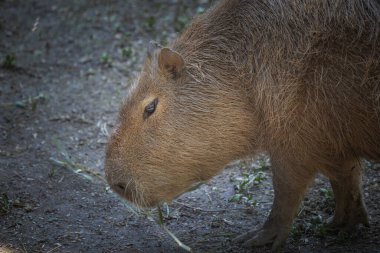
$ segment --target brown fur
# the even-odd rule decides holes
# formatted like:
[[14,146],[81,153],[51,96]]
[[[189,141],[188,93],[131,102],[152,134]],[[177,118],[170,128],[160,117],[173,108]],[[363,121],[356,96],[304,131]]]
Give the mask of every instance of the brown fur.
[[[367,216],[361,192],[361,173],[360,158],[380,160],[380,2],[375,0],[325,0],[317,1],[267,0],[247,1],[230,0],[219,2],[216,6],[194,20],[188,29],[171,45],[170,50],[157,48],[149,54],[139,79],[133,87],[121,110],[119,126],[111,138],[107,152],[106,171],[110,185],[122,195],[142,206],[150,206],[163,201],[169,201],[198,181],[207,180],[217,173],[230,161],[266,151],[271,156],[275,194],[272,212],[262,230],[247,234],[238,240],[250,239],[247,244],[262,244],[274,241],[275,248],[282,244],[286,237],[302,196],[317,172],[322,172],[330,178],[336,198],[336,211],[332,224],[339,226],[353,226],[359,223],[368,224]],[[143,119],[144,107],[155,98],[159,99],[156,111],[147,119]]]

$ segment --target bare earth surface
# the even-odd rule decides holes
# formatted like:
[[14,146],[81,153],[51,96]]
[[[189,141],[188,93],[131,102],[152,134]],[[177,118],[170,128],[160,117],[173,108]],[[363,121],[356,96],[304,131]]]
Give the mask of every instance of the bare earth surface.
[[[209,5],[208,1],[184,1],[179,4],[174,0],[159,1],[135,0],[96,0],[92,1],[76,0],[0,0],[0,136],[0,252],[179,252],[183,251],[160,226],[148,218],[135,216],[108,188],[100,178],[105,174],[102,169],[107,135],[111,130],[120,104],[141,65],[147,42],[152,39],[165,44],[198,12],[202,12]],[[197,252],[269,252],[269,247],[246,250],[230,242],[234,237],[251,229],[260,228],[269,212],[273,196],[270,165],[263,157],[258,161],[236,162],[228,166],[223,173],[194,191],[184,195],[169,206],[169,213],[165,212],[165,224],[181,241]],[[364,187],[371,228],[360,228],[354,235],[327,231],[324,222],[333,212],[333,198],[330,187],[324,178],[319,177],[300,208],[300,213],[285,247],[284,252],[380,252],[379,165],[367,163]],[[230,200],[240,198],[239,190],[250,204]],[[254,184],[246,184],[251,178]]]

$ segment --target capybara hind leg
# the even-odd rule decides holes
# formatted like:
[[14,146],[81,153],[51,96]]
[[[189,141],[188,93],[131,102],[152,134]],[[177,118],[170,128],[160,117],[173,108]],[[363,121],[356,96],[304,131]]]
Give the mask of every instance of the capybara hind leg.
[[299,205],[309,184],[315,176],[315,173],[281,161],[277,161],[272,158],[273,183],[275,195],[271,212],[267,220],[262,228],[256,231],[251,231],[236,238],[234,242],[244,242],[244,246],[248,247],[257,246],[273,243],[272,247],[272,251],[277,251],[285,242],[289,234],[293,219],[296,216]]
[[363,202],[362,185],[362,163],[358,160],[354,160],[352,161],[348,161],[344,163],[340,171],[335,173],[330,179],[335,198],[336,203],[334,216],[329,221],[329,226],[347,230],[355,229],[359,224],[369,225],[368,221],[368,217],[364,201]]

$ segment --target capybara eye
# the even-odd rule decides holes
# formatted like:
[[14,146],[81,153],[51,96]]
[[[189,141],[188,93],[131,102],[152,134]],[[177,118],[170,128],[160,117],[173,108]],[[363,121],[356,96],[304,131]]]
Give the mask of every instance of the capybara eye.
[[155,112],[157,104],[158,104],[158,98],[155,99],[146,106],[144,110],[144,114],[143,116],[144,120],[146,119]]

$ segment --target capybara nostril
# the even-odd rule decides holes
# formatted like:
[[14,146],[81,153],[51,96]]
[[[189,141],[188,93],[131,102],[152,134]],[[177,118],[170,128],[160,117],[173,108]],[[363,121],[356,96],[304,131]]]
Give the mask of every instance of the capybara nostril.
[[120,190],[125,191],[126,187],[127,186],[123,183],[120,183],[116,184],[116,187]]
[[127,185],[125,183],[119,182],[120,183],[113,184],[111,185],[112,189],[120,195],[128,199],[129,193]]

